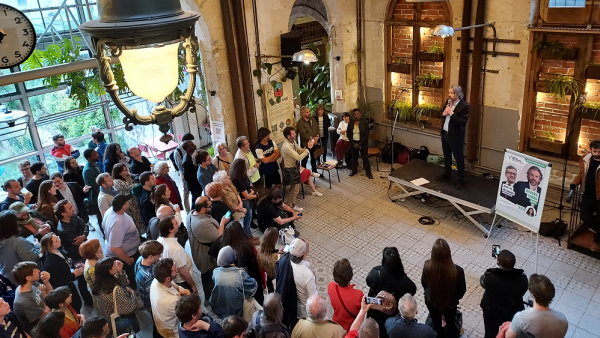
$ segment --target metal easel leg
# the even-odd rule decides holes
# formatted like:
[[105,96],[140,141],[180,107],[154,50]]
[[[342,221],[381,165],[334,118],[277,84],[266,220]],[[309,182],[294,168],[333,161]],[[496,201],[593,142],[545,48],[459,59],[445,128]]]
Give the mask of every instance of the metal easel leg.
[[539,233],[536,233],[536,238],[537,236],[535,250],[536,251],[535,268],[536,273],[537,273],[538,261],[539,243]]
[[497,215],[498,214],[494,214],[494,216],[488,235],[486,237],[486,241],[484,247],[482,251],[482,253],[484,253],[491,235],[492,231],[494,227]]

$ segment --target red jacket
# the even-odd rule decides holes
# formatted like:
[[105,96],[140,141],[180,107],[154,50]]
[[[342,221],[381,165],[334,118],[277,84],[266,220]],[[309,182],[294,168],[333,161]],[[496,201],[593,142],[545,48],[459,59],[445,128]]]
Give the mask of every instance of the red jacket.
[[157,185],[162,184],[166,184],[170,191],[171,192],[169,200],[173,205],[177,204],[181,208],[183,207],[179,191],[177,186],[175,183],[170,177],[156,176],[156,183]]
[[67,144],[65,144],[64,147],[59,148],[55,146],[51,149],[51,152],[50,152],[53,157],[62,158],[64,157],[62,156],[71,156],[71,145]]

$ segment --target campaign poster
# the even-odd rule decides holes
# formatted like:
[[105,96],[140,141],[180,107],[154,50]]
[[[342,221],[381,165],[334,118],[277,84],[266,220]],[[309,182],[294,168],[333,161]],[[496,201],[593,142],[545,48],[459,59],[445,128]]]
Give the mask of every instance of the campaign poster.
[[496,205],[496,213],[537,233],[539,230],[551,169],[551,164],[546,161],[508,149],[506,149],[501,173]]
[[270,84],[265,84],[263,88],[266,95],[266,105],[268,128],[272,131],[270,137],[275,143],[280,144],[284,141],[283,131],[287,126],[295,127],[294,114],[294,109],[292,91],[290,82],[278,82],[274,87]]

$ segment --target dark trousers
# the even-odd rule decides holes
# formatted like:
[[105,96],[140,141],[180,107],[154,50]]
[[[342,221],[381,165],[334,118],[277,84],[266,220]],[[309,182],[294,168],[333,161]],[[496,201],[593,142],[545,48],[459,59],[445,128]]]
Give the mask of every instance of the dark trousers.
[[448,133],[442,130],[442,135],[441,137],[445,167],[445,174],[450,175],[452,170],[452,155],[457,162],[458,181],[464,181],[465,172],[464,159],[464,149],[463,140],[457,141],[448,138]]
[[483,308],[483,315],[485,331],[485,335],[484,338],[495,338],[498,334],[500,326],[505,322],[510,322],[514,316],[516,312],[512,313],[507,313]]
[[135,262],[131,265],[127,264],[128,263],[123,262],[123,269],[126,273],[127,276],[129,280],[130,286],[133,290],[137,290],[137,284],[135,280],[135,263],[140,256],[140,254],[137,250],[136,252],[132,257],[134,261]]
[[[75,286],[74,282],[71,282],[67,284],[67,285],[72,295],[72,306],[76,311],[79,315],[81,313],[82,303],[82,301],[76,286]],[[84,285],[88,285],[87,284],[84,279]]]
[[[316,167],[317,169],[316,157],[315,159],[314,153],[317,148],[318,150],[318,146],[313,146],[311,150],[309,147],[310,158],[311,164],[311,168],[312,172],[317,172]],[[301,166],[305,168],[307,168],[306,165],[308,161],[308,157],[305,157],[301,162]]]
[[[444,309],[441,311],[433,307],[428,304],[426,304],[429,310],[433,324],[433,328],[436,332],[438,338],[460,338],[460,333],[456,327],[455,321],[456,317],[457,308],[453,307]],[[442,327],[442,316],[444,316],[446,323],[445,327]]]
[[268,293],[273,293],[275,291],[273,285],[273,280],[275,279],[268,276],[267,277],[267,285]]
[[78,277],[77,278],[77,285],[82,298],[85,305],[88,306],[93,307],[93,304],[94,305],[92,296],[87,287],[88,286],[83,274]]
[[205,301],[208,301],[214,288],[214,282],[212,278],[213,273],[214,269],[209,269],[206,273],[202,273],[201,276],[201,280],[203,289],[205,296]]
[[195,205],[197,198],[201,197],[202,194],[202,190],[198,190],[200,191],[190,191],[192,198],[192,205]]
[[328,145],[328,134],[327,136],[321,137],[320,138],[320,144],[324,149],[324,151],[322,157],[322,162],[324,162],[326,161]]
[[191,292],[192,292],[191,286],[184,280],[184,281],[180,283],[176,283],[178,286],[188,290]]
[[591,228],[595,231],[594,242],[600,243],[600,202],[593,196],[586,196],[584,192],[581,201],[581,206],[580,217],[583,222],[585,227]]
[[363,162],[363,166],[367,176],[371,175],[371,169],[368,154],[368,146],[364,145],[358,149],[353,146],[350,147],[352,156],[351,162],[352,164],[352,173],[357,173],[359,156],[362,158]]

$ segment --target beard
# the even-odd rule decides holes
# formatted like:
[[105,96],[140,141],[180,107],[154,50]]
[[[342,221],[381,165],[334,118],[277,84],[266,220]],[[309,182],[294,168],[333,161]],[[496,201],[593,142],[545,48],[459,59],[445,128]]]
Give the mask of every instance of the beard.
[[592,155],[592,157],[596,160],[600,160],[600,155],[595,156],[597,155]]
[[530,179],[532,180],[529,180],[530,185],[535,186],[536,186],[540,183],[536,180],[534,179]]

